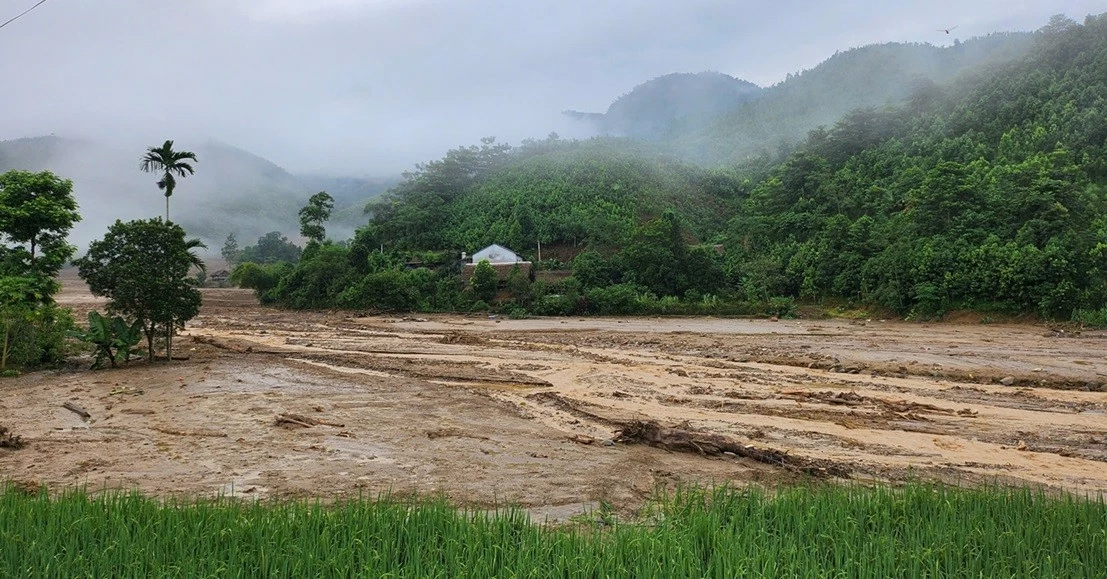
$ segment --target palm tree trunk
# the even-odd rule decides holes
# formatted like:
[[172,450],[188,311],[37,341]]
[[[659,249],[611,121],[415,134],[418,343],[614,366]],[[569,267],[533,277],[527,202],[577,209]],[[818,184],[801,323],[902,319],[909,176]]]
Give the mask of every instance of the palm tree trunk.
[[166,222],[168,225],[169,221],[169,195],[165,195],[166,209]]

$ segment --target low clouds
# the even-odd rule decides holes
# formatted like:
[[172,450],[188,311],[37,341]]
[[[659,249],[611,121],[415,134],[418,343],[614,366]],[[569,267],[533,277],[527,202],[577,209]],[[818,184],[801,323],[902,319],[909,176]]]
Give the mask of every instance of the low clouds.
[[[978,0],[890,3],[877,0],[845,0],[838,2],[699,0],[680,2],[662,0],[196,0],[181,2],[52,0],[0,33],[1,108],[5,113],[0,139],[46,134],[155,141],[216,138],[242,146],[293,170],[365,174],[393,173],[489,134],[511,141],[573,130],[558,113],[566,108],[603,111],[611,100],[640,82],[667,72],[717,70],[767,86],[792,72],[811,67],[838,50],[875,42],[898,41],[942,43],[999,30],[1033,30],[1057,12],[1077,19],[1102,9],[1099,1],[1075,0],[1060,2]],[[20,2],[4,2],[0,11],[20,11]],[[951,37],[936,30],[957,25]]]

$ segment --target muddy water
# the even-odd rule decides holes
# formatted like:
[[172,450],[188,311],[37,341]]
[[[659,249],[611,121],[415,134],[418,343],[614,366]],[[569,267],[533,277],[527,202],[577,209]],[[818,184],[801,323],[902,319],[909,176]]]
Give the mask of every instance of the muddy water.
[[[560,516],[601,500],[632,506],[659,486],[687,482],[776,482],[798,478],[795,473],[744,459],[700,457],[636,445],[605,445],[622,422],[639,419],[725,436],[744,444],[840,465],[858,480],[898,480],[919,476],[972,483],[991,480],[1045,485],[1093,493],[1107,492],[1107,360],[1102,333],[1062,333],[1036,326],[906,324],[897,322],[761,321],[722,319],[495,319],[457,316],[375,317],[262,309],[241,290],[205,290],[205,308],[179,342],[190,361],[101,372],[39,373],[5,383],[0,422],[30,442],[22,451],[0,450],[0,474],[22,481],[136,487],[155,493],[339,496],[383,492],[443,493],[457,500],[483,504],[510,501]],[[285,412],[325,421],[308,429],[276,426],[275,417]],[[83,308],[97,303],[77,288],[67,287],[62,297]],[[94,416],[87,422],[59,406],[64,400],[80,404]]]

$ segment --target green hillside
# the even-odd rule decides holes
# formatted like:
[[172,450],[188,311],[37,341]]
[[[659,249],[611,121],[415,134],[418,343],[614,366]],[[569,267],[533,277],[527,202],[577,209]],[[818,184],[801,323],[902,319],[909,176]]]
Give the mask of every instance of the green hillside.
[[927,315],[959,308],[1035,312],[1054,318],[1086,317],[1103,307],[1107,298],[1107,101],[1107,16],[1090,17],[1081,25],[1058,17],[1035,35],[1035,43],[1025,58],[894,109],[858,111],[846,116],[829,130],[816,132],[747,197],[729,227],[729,267],[736,286],[751,294],[788,295],[811,299],[839,297]]
[[494,242],[527,251],[539,242],[549,244],[614,246],[622,243],[640,221],[661,215],[665,210],[675,208],[693,235],[704,239],[721,232],[738,184],[725,174],[684,164],[645,145],[622,139],[595,139],[584,141],[562,141],[555,138],[514,148],[487,143],[482,147],[456,149],[441,160],[424,165],[377,203],[367,208],[375,214],[368,231],[378,243],[394,249],[438,249],[473,250]]
[[[791,300],[876,305],[908,315],[930,317],[961,307],[1107,324],[1107,15],[1077,23],[1059,17],[1031,37],[1024,55],[949,81],[919,84],[899,106],[853,109],[827,128],[814,130],[790,153],[710,170],[676,161],[661,144],[610,138],[568,142],[553,138],[513,148],[493,142],[452,150],[444,158],[419,166],[370,209],[373,221],[358,232],[350,246],[314,248],[268,298],[295,307],[379,307],[385,295],[390,308],[450,309],[488,302],[459,286],[453,273],[410,275],[395,270],[413,250],[471,251],[489,243],[501,243],[531,256],[537,242],[589,248],[573,262],[573,278],[556,287],[518,282],[503,308],[526,307],[539,312],[673,312],[790,311]],[[823,78],[827,95],[837,90]]]

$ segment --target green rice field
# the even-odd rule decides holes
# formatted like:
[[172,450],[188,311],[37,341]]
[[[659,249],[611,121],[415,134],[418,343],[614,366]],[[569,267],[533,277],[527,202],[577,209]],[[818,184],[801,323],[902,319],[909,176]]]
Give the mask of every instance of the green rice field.
[[0,577],[729,577],[1107,577],[1107,506],[1102,498],[1092,500],[1025,489],[990,488],[974,489],[915,484],[900,488],[823,485],[784,487],[774,490],[751,488],[684,489],[652,500],[631,520],[619,520],[606,511],[597,511],[564,525],[534,523],[518,509],[487,511],[458,509],[441,500],[362,499],[336,502],[151,499],[135,493],[30,493],[7,486],[0,496]]

